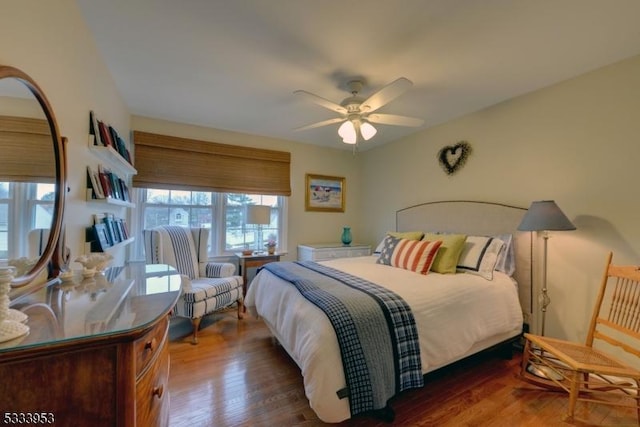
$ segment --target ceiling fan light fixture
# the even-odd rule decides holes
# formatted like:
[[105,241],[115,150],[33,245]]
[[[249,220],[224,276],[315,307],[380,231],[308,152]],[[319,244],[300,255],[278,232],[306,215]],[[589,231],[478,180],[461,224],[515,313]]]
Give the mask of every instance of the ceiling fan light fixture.
[[293,93],[304,96],[321,106],[339,114],[340,117],[323,121],[300,127],[294,130],[305,130],[342,122],[338,129],[338,133],[344,143],[354,145],[363,140],[368,141],[377,134],[377,130],[372,123],[388,125],[417,127],[422,125],[424,121],[416,118],[392,114],[380,113],[374,112],[399,96],[411,86],[413,82],[401,76],[365,99],[359,95],[363,85],[363,81],[355,80],[348,83],[351,95],[340,102],[336,103],[320,96],[299,89]]
[[363,121],[360,125],[360,132],[364,140],[370,140],[377,132],[376,128],[368,122],[367,121]]
[[339,127],[338,132],[339,136],[342,137],[344,143],[351,144],[355,144],[357,140],[357,135],[355,127],[351,120],[347,120]]

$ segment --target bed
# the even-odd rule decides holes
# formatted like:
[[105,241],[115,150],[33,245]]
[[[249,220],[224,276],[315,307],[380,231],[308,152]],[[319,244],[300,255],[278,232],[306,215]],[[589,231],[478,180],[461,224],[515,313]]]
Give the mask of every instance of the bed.
[[[511,246],[515,270],[511,275],[498,271],[492,271],[492,279],[469,273],[441,274],[433,272],[423,275],[410,270],[376,263],[380,254],[363,257],[338,259],[305,266],[292,263],[296,269],[313,268],[380,286],[401,297],[410,308],[414,321],[419,351],[419,371],[425,374],[483,350],[514,339],[520,335],[524,323],[531,317],[531,255],[533,250],[531,235],[516,230],[526,209],[494,203],[465,201],[443,201],[423,204],[396,211],[396,232],[417,230],[441,233],[461,233],[478,236],[512,236]],[[340,393],[348,389],[342,343],[336,328],[318,306],[311,303],[291,281],[284,279],[280,271],[285,265],[259,271],[251,284],[245,302],[250,312],[262,318],[271,332],[301,369],[306,395],[312,408],[322,421],[334,423],[353,417],[349,394]]]

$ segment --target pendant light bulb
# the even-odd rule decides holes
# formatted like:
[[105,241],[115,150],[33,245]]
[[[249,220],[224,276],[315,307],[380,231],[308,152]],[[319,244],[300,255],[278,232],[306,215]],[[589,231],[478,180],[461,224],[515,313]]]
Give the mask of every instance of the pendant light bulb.
[[365,121],[363,121],[360,126],[360,131],[362,136],[364,140],[368,140],[372,138],[377,132],[377,131],[369,122]]
[[357,140],[357,136],[355,127],[351,120],[347,120],[339,127],[338,132],[339,136],[342,137],[344,143],[351,144],[355,144]]

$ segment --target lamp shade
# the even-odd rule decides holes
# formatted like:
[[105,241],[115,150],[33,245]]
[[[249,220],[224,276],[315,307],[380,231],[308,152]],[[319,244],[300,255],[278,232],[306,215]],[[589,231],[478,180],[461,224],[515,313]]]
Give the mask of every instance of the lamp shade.
[[347,120],[339,127],[338,132],[339,136],[343,138],[343,142],[350,144],[355,144],[357,141],[357,135],[355,127],[351,120]]
[[377,131],[369,122],[365,121],[363,121],[360,126],[360,131],[363,138],[363,139],[368,141],[370,139],[377,133]]
[[533,201],[518,227],[519,231],[532,231],[575,230],[576,228],[561,210],[553,200],[546,200],[542,201]]
[[263,225],[270,224],[271,211],[271,207],[266,205],[246,205],[246,219],[245,223],[248,224]]

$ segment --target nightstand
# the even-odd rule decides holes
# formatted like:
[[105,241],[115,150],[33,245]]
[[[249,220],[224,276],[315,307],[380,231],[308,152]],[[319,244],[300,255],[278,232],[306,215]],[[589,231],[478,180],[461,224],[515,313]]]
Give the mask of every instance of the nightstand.
[[249,268],[258,268],[266,264],[273,262],[278,262],[283,253],[279,253],[269,254],[265,252],[261,254],[244,255],[239,252],[234,254],[238,259],[239,273],[243,278],[243,294],[245,297],[249,286],[248,271]]
[[323,244],[304,244],[298,245],[298,261],[321,261],[339,258],[367,256],[371,254],[371,249],[370,245],[358,244],[352,244],[348,246],[345,246],[339,243],[327,243]]

